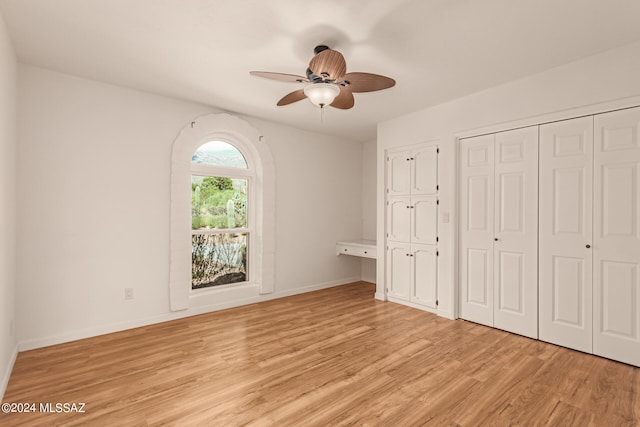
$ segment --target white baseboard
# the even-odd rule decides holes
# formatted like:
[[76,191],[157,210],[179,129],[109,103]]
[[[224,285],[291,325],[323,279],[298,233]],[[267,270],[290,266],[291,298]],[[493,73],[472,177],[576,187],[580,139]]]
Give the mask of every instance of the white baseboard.
[[250,304],[271,300],[343,285],[359,281],[361,277],[357,276],[333,281],[316,284],[290,290],[268,294],[211,305],[196,307],[181,311],[154,316],[79,330],[47,337],[42,337],[21,341],[18,345],[18,351],[25,351],[102,335],[164,322]]
[[437,314],[435,309],[418,304],[408,301],[400,300],[392,297],[388,297],[388,301],[399,304],[411,307],[417,309],[435,314]]
[[18,354],[18,347],[16,344],[13,349],[12,354],[9,360],[8,364],[6,368],[0,384],[0,402],[2,402],[4,397],[13,368]]
[[439,309],[435,312],[441,317],[443,317],[452,320],[456,320],[456,319],[450,311],[446,310]]

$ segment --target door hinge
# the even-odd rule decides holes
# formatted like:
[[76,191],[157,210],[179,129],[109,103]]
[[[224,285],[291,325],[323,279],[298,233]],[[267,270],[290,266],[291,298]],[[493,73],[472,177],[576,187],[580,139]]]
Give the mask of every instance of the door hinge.
[[436,242],[439,242],[439,238],[438,235],[436,238]]
[[436,251],[436,256],[439,256],[439,251]]
[[436,307],[437,305],[438,307],[439,302],[437,299],[435,302]]
[[436,190],[439,191],[439,185],[436,185]]
[[437,201],[437,205],[439,205],[439,198]]
[[438,155],[440,151],[438,147],[436,151],[437,153]]

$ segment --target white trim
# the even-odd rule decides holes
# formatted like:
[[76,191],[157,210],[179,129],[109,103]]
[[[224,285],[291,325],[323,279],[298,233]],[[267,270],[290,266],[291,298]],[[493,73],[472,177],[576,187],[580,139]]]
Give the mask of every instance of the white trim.
[[399,299],[390,296],[386,298],[389,300],[387,301],[394,303],[407,306],[424,311],[435,314],[438,314],[437,310],[409,301],[405,300]]
[[275,291],[275,169],[270,151],[259,131],[243,119],[225,113],[204,115],[192,121],[183,128],[175,139],[172,152],[171,175],[170,266],[169,289],[171,311],[186,310],[190,308],[191,268],[191,201],[190,186],[192,169],[203,170],[198,166],[192,166],[191,160],[193,154],[202,144],[214,140],[222,140],[235,146],[245,157],[248,168],[230,171],[250,180],[249,191],[253,196],[249,205],[248,220],[253,217],[255,224],[250,225],[252,236],[249,272],[250,283],[259,285],[259,294],[267,294]]
[[522,119],[490,125],[463,131],[455,132],[454,137],[460,139],[506,131],[524,127],[539,125],[586,116],[601,114],[617,110],[632,108],[640,106],[640,96],[633,96],[626,98],[610,101],[572,108],[534,116]]
[[0,402],[3,401],[4,395],[6,391],[11,374],[17,358],[18,352],[18,345],[14,345],[12,353],[6,368],[0,384]]
[[285,291],[255,296],[256,297],[226,301],[222,303],[190,308],[191,309],[129,321],[114,323],[103,326],[73,331],[68,333],[32,339],[20,342],[16,350],[24,351],[45,347],[122,331],[155,324],[232,308],[310,292],[345,285],[360,281],[360,277],[356,276],[334,281],[325,282]]

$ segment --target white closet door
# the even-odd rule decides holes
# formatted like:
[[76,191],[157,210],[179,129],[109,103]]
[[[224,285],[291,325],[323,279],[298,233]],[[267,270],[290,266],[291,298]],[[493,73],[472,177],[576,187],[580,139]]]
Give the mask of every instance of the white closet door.
[[534,338],[538,338],[538,265],[537,256],[538,216],[538,126],[496,133],[495,146],[495,186],[494,265],[494,327]]
[[411,198],[411,242],[414,243],[434,245],[437,243],[437,197],[433,196],[415,196]]
[[596,354],[640,366],[640,135],[640,107],[595,116],[594,190],[594,242],[593,246],[594,266],[594,322],[593,349]]
[[465,319],[493,327],[493,263],[494,189],[494,134],[460,140],[460,251],[459,255],[460,275],[460,317]]
[[410,297],[411,276],[412,265],[411,248],[409,243],[392,242],[388,242],[388,247],[386,259],[387,261],[387,278],[386,282],[388,286],[387,293],[389,297],[409,301]]
[[413,170],[412,173],[412,194],[437,194],[437,146],[430,146],[413,150],[410,156]]
[[412,286],[411,301],[434,309],[438,307],[436,305],[437,285],[437,257],[436,246],[430,245],[416,245],[412,244],[411,246],[413,257],[413,282]]
[[593,117],[585,117],[540,126],[539,233],[539,336],[542,340],[585,352],[592,353],[592,248],[592,187],[593,141]]
[[411,152],[408,150],[393,152],[388,153],[387,164],[388,187],[387,189],[388,195],[392,196],[397,195],[406,195],[410,194],[411,184]]
[[394,197],[388,199],[387,214],[387,239],[391,241],[409,242],[411,235],[411,220],[412,216],[411,199],[407,195],[406,197]]

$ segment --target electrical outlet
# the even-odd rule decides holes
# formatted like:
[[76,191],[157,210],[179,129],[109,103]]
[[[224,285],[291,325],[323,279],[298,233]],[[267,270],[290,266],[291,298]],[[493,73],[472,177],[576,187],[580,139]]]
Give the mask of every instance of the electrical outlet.
[[124,299],[127,300],[131,300],[134,298],[133,289],[134,288],[125,288],[125,292]]

